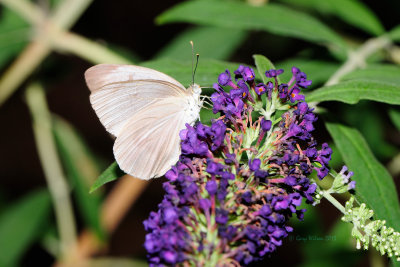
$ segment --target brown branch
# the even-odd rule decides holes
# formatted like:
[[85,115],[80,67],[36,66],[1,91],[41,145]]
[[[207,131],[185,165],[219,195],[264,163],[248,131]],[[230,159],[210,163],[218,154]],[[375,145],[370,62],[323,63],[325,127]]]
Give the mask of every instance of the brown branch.
[[[119,179],[119,181],[109,194],[103,204],[101,212],[101,222],[108,235],[111,236],[132,206],[149,183],[148,181],[141,180],[128,175],[125,175]],[[71,266],[83,262],[88,258],[105,248],[105,245],[90,231],[86,228],[79,237],[77,246],[63,262],[56,263],[55,266]]]

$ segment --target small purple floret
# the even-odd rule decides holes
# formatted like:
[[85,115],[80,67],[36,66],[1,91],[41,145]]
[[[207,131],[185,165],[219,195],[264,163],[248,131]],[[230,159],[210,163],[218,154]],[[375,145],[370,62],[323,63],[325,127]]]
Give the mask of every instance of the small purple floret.
[[266,120],[263,118],[262,117],[261,124],[261,129],[265,132],[269,131],[271,129],[272,123],[270,120]]
[[276,77],[283,73],[284,71],[283,69],[275,70],[276,69],[272,69],[267,71],[266,72],[265,74],[267,78],[271,78]]

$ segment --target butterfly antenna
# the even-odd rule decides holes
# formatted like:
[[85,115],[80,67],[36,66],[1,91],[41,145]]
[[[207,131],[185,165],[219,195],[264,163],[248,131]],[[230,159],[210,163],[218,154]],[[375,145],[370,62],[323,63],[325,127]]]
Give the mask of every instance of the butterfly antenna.
[[196,63],[193,74],[193,85],[194,83],[194,78],[197,68],[199,60],[199,54],[196,54]]
[[196,54],[196,64],[194,67],[194,45],[193,41],[190,41],[190,44],[192,48],[192,84],[194,84],[194,79],[198,64],[199,58],[199,54]]
[[194,46],[193,41],[190,41],[190,44],[192,48],[192,84],[194,84]]

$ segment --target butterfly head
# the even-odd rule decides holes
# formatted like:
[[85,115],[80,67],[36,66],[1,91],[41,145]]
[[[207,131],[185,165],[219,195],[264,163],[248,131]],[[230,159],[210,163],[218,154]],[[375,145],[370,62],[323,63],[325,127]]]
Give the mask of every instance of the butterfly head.
[[193,94],[198,95],[200,95],[202,91],[200,86],[198,84],[194,84],[190,86],[190,87],[193,92]]

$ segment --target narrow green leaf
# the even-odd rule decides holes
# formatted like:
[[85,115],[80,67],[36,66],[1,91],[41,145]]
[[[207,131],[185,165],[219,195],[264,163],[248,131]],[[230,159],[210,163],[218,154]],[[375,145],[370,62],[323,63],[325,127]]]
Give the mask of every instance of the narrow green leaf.
[[329,163],[330,167],[336,169],[340,168],[343,164],[343,160],[341,155],[336,146],[333,142],[329,142],[329,146],[332,150],[332,154],[331,159]]
[[327,128],[342,155],[345,162],[349,169],[354,172],[353,179],[357,182],[356,189],[356,196],[359,201],[368,205],[375,212],[377,219],[386,220],[388,225],[396,229],[400,229],[400,206],[398,200],[398,196],[391,176],[381,163],[378,162],[372,153],[362,135],[355,129],[343,125],[332,123],[326,123]]
[[118,162],[113,162],[96,180],[93,184],[90,189],[90,193],[92,193],[102,186],[107,183],[115,180],[120,177],[124,174],[120,169],[117,163]]
[[389,37],[394,41],[400,41],[400,25],[399,25],[395,27],[389,32]]
[[[269,59],[262,55],[253,55],[254,61],[255,59],[255,64],[258,72],[264,83],[265,83],[272,79],[270,79],[265,76],[265,72],[268,70],[272,69],[276,69],[274,65]],[[277,77],[278,83],[281,83],[280,80],[279,76]]]
[[58,6],[62,1],[63,0],[50,0],[48,4],[51,8],[54,8]]
[[24,48],[28,41],[31,33],[30,27],[27,22],[26,22],[10,9],[4,7],[2,10],[0,20],[0,68],[2,68],[9,60],[15,56]]
[[210,58],[218,60],[225,60],[238,48],[248,35],[245,31],[236,29],[213,27],[192,27],[177,36],[160,51],[156,55],[154,58],[162,58],[166,57],[181,60],[190,60],[192,57],[192,52],[189,41],[193,41],[195,53],[200,54],[200,61],[204,58]]
[[341,37],[315,18],[303,13],[294,10],[278,4],[271,4],[257,7],[248,5],[240,2],[226,1],[187,1],[173,7],[157,17],[156,21],[160,24],[175,22],[185,22],[203,25],[211,25],[230,28],[248,30],[262,30],[285,36],[297,38],[317,43],[321,43],[333,47],[337,50],[343,51],[346,50],[346,46]]
[[44,226],[49,219],[49,215],[51,204],[48,192],[44,190],[40,190],[35,192],[30,193],[9,206],[6,210],[1,213],[0,218],[0,266],[18,266],[18,261],[29,246],[39,238]]
[[342,82],[335,85],[323,87],[306,94],[306,100],[309,102],[338,101],[350,104],[354,104],[361,100],[369,100],[392,104],[400,105],[400,85],[397,85],[390,83],[376,81],[354,80]]
[[379,35],[383,34],[385,30],[383,26],[370,8],[360,1],[352,0],[286,0],[280,0],[287,3],[312,9],[325,15],[332,15],[340,18],[344,21],[356,27],[374,35]]
[[355,79],[382,82],[397,84],[400,84],[400,67],[392,64],[372,64],[374,65],[369,65],[365,68],[362,69],[358,69],[347,74],[341,79],[343,81]]
[[389,116],[391,120],[396,127],[399,132],[400,130],[400,111],[395,109],[390,109],[389,112]]
[[333,73],[341,66],[337,63],[307,59],[294,58],[296,59],[289,59],[282,62],[277,62],[277,68],[281,68],[285,70],[280,76],[283,81],[289,81],[292,75],[291,68],[294,66],[298,68],[303,72],[307,74],[308,79],[312,80],[312,86],[326,82]]
[[78,208],[87,225],[93,230],[100,239],[105,239],[105,232],[100,223],[100,217],[101,199],[99,194],[89,194],[89,184],[99,175],[99,171],[93,159],[88,152],[88,149],[85,145],[80,136],[76,133],[75,129],[65,121],[57,117],[53,117],[53,128],[60,156],[66,171],[68,177],[73,185],[73,190],[78,203]]
[[[141,65],[147,67],[152,68],[165,73],[169,75],[187,87],[192,83],[192,76],[191,59],[186,61],[181,61],[173,59],[167,58],[155,60],[142,63]],[[218,81],[218,75],[228,69],[232,71],[237,69],[240,64],[221,61],[210,59],[200,59],[196,73],[195,79],[195,83],[196,83],[203,87],[212,87],[212,85]]]

